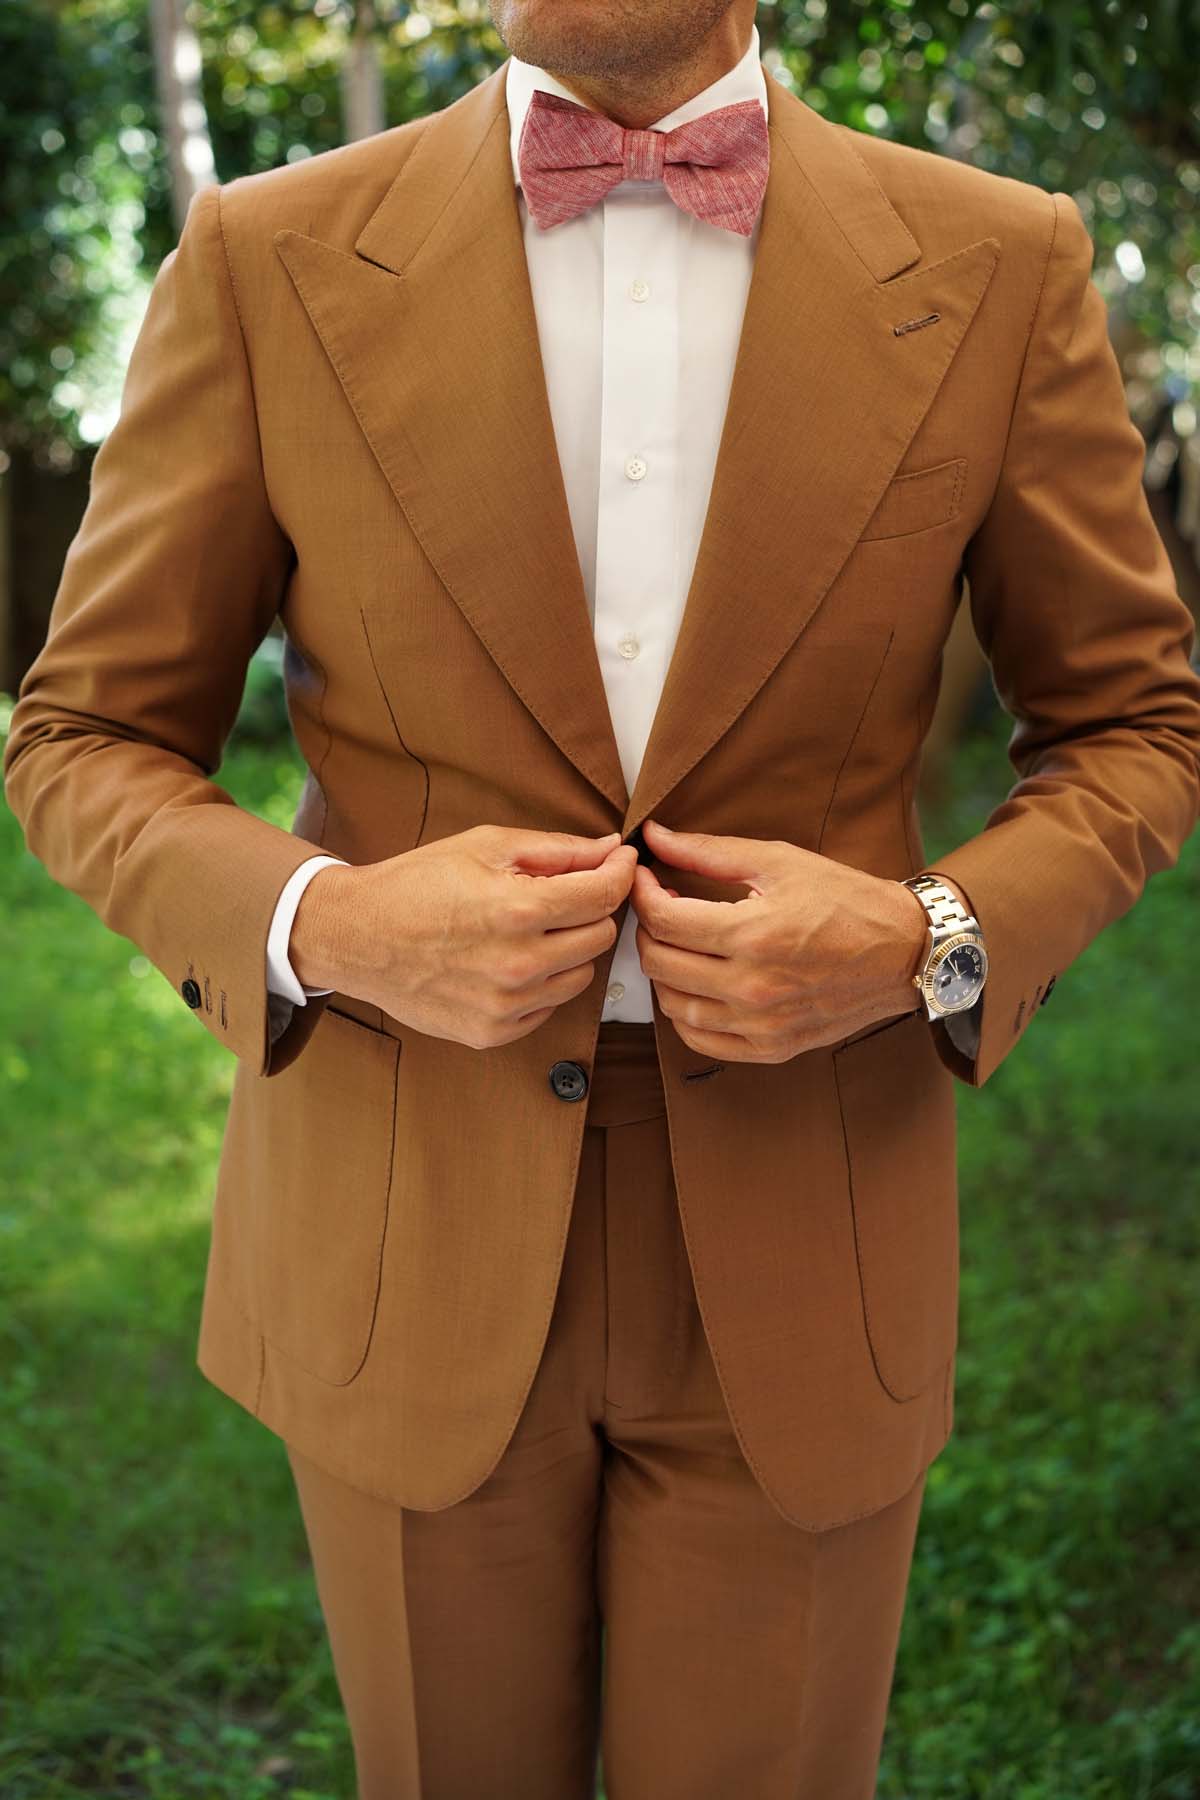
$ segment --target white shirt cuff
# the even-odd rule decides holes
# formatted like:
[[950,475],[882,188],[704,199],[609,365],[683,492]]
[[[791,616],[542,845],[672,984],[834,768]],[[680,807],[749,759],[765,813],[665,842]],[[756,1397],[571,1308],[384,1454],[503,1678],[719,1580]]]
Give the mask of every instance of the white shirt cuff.
[[[302,895],[313,876],[322,868],[332,865],[348,866],[344,859],[329,855],[318,855],[307,860],[297,867],[284,885],[276,904],[269,929],[267,944],[267,991],[295,1005],[305,1005],[308,997],[333,992],[328,988],[307,987],[299,982],[289,960],[288,949],[293,922]],[[272,1016],[290,1017],[290,1012],[284,1014],[281,1009],[271,1008]]]

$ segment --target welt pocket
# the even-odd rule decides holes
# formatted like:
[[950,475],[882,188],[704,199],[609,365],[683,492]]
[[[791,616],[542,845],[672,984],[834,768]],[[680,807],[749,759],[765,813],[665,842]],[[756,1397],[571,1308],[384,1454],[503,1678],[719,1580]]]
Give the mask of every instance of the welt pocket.
[[834,1043],[832,1048],[835,1058],[845,1051],[868,1038],[879,1036],[891,1031],[897,1031],[903,1026],[918,1012],[924,1014],[923,1006],[896,1016],[890,1017],[867,1026],[844,1039]]
[[898,1403],[916,1397],[939,1375],[957,1347],[958,1221],[955,1082],[940,1060],[923,1008],[842,1044],[833,1055],[833,1073],[844,1143],[849,1202],[856,1249],[864,1326],[881,1386]]
[[865,541],[910,535],[950,521],[957,516],[961,505],[967,467],[966,458],[955,458],[924,469],[909,471],[893,479],[886,489],[860,540]]
[[273,1078],[234,1089],[238,1112],[230,1114],[239,1185],[253,1271],[253,1321],[267,1344],[308,1373],[331,1387],[349,1384],[362,1368],[371,1342],[381,1286],[383,1249],[389,1220],[401,1044],[398,1038],[376,1029],[351,1014],[326,1006],[303,1053]]
[[368,1002],[337,994],[335,1003],[331,998],[322,1009],[336,1018],[373,1036],[387,1039],[397,1036],[383,1022],[385,1017],[381,1008]]

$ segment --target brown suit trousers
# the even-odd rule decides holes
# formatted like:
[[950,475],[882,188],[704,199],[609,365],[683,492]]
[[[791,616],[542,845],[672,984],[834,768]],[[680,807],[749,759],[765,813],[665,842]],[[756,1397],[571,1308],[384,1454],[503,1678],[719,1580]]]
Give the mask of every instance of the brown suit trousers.
[[288,1446],[366,1800],[588,1800],[595,1792],[599,1747],[607,1800],[867,1800],[873,1793],[925,1472],[897,1502],[834,1529],[814,1533],[789,1521],[767,1498],[737,1445],[697,1306],[672,1171],[665,1101],[652,1023],[602,1022],[588,1092],[589,1109],[558,1292],[543,1356],[511,1440],[494,1472],[467,1497],[437,1511],[411,1510],[343,1482]]

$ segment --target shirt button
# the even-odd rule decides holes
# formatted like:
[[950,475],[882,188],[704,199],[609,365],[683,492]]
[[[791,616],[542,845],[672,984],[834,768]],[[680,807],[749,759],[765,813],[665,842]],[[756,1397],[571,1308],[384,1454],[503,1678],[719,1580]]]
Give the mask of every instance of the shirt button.
[[624,466],[627,477],[633,481],[641,480],[647,472],[647,465],[644,459],[637,455],[633,455],[627,458]]
[[617,647],[620,655],[627,660],[631,660],[637,657],[640,652],[640,642],[634,634],[627,634],[618,641]]
[[613,1001],[618,1001],[624,996],[625,988],[623,983],[619,981],[615,981],[609,985],[607,992],[607,998]]
[[640,278],[633,281],[629,291],[633,300],[639,302],[645,301],[649,297],[651,290],[649,283]]

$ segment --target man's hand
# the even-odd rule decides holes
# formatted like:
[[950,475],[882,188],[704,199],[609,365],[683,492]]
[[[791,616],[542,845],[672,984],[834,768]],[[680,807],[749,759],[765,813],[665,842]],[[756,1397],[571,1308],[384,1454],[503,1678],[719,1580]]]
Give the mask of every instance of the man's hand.
[[561,1004],[582,992],[594,977],[593,961],[614,944],[618,929],[611,915],[629,894],[637,852],[614,832],[603,839],[482,825],[373,864],[323,867],[308,884],[294,919],[288,954],[300,983],[363,998],[418,1031],[484,1050],[531,1034]]
[[641,864],[636,869],[630,901],[639,921],[635,937],[643,971],[653,981],[660,1005],[685,1043],[697,1051],[735,1061],[778,1062],[841,1039],[877,1021],[918,1009],[922,1002],[911,981],[921,965],[928,940],[928,920],[918,897],[898,882],[877,877],[782,841],[675,832],[647,819],[643,837],[656,859],[673,867],[750,887],[747,896],[734,902],[681,897]]

